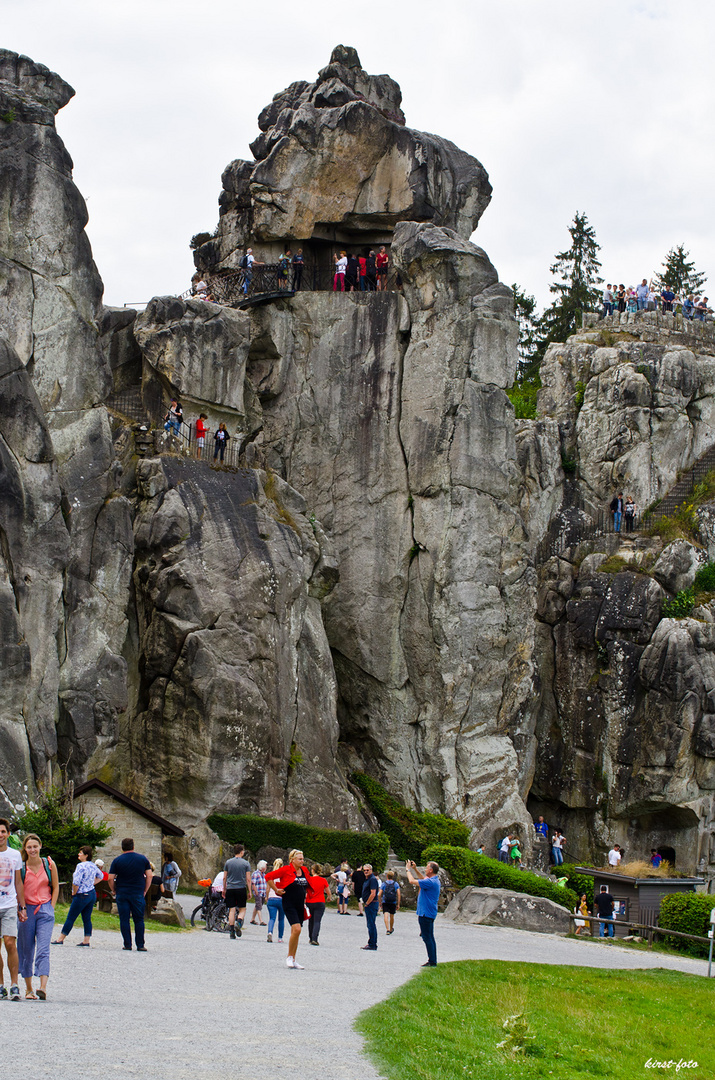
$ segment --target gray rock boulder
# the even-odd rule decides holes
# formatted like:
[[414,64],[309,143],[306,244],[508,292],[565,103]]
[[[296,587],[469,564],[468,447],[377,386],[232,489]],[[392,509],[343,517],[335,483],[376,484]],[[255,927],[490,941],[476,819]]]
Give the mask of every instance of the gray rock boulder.
[[692,586],[698,569],[706,560],[706,556],[703,550],[684,540],[677,540],[667,546],[658,558],[652,568],[651,574],[665,589],[674,594]]
[[502,889],[483,888],[468,886],[457,894],[446,909],[444,917],[459,923],[506,927],[545,933],[569,933],[569,910],[548,899]]

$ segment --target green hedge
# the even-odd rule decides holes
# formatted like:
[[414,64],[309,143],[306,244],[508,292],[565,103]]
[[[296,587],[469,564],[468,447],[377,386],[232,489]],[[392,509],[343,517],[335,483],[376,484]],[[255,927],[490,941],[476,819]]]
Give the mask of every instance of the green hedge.
[[207,820],[208,825],[216,832],[221,839],[233,844],[241,842],[254,854],[263,846],[272,846],[283,849],[300,849],[304,851],[306,861],[326,862],[336,866],[344,859],[353,867],[369,862],[377,872],[382,872],[386,864],[389,850],[389,838],[384,832],[370,833],[322,829],[289,821],[249,815],[212,814]]
[[498,861],[465,848],[442,845],[434,845],[427,848],[422,854],[421,862],[434,861],[449,872],[456,886],[460,888],[472,885],[493,888],[501,888],[547,898],[573,912],[578,900],[576,893],[570,888],[562,888],[550,881],[528,872],[516,869]]
[[[715,896],[701,893],[677,893],[664,897],[661,901],[658,925],[663,928],[700,936],[707,937],[710,926],[710,914],[715,905]],[[680,951],[686,952],[692,955],[704,957],[708,955],[709,943],[666,937],[665,941]]]
[[577,873],[575,864],[565,863],[559,866],[555,866],[551,868],[551,874],[555,877],[568,877],[567,887],[577,893],[579,898],[582,894],[586,894],[590,908],[594,895],[594,878],[590,876]]
[[454,846],[464,846],[468,845],[470,830],[466,825],[454,819],[441,815],[424,812],[417,812],[407,808],[388,792],[377,781],[363,773],[355,772],[351,778],[362,792],[384,831],[388,836],[396,855],[401,859],[410,859],[419,862],[423,849],[430,844],[444,844]]

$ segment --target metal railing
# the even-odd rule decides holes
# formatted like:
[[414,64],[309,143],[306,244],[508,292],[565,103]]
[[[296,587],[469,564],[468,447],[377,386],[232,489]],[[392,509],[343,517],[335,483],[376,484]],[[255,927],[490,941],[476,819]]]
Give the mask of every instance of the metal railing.
[[[283,295],[289,297],[300,291],[333,291],[336,285],[334,269],[316,264],[306,263],[301,268],[291,265],[283,273],[279,263],[254,265],[252,270],[227,270],[206,276],[207,291],[205,299],[228,306],[241,307],[259,298],[279,298]],[[372,293],[382,291],[395,291],[401,289],[400,275],[395,269],[381,279],[381,289],[376,288],[379,279],[359,278],[356,286],[351,286],[349,278],[344,279],[344,291],[358,291],[364,293]]]
[[196,433],[196,423],[181,421],[177,432],[175,423],[166,428],[167,421],[162,418],[161,425],[164,429],[159,452],[171,452],[202,461],[213,466],[235,469],[243,467],[245,463],[239,461],[243,448],[242,441],[229,433],[221,451],[222,444],[216,441],[214,437],[217,429],[207,430],[204,440],[204,446],[200,445]]
[[[692,940],[708,945],[710,941],[709,937],[700,936],[663,928],[648,922],[643,923],[617,919],[606,919],[592,915],[583,915],[579,913],[569,913],[570,933],[577,920],[584,922],[588,925],[592,936],[595,936],[595,924],[602,924],[606,926],[621,927],[644,931],[643,936],[647,938],[648,948],[652,948],[655,936],[670,937]],[[616,940],[614,928],[614,940]]]
[[550,557],[561,555],[566,549],[585,541],[609,535],[621,535],[626,537],[639,532],[645,523],[643,514],[638,510],[632,517],[622,516],[617,530],[614,515],[608,508],[598,508],[579,493],[569,493],[568,501],[562,505],[556,519],[557,527],[551,527],[539,544],[536,553],[536,564],[544,564]]

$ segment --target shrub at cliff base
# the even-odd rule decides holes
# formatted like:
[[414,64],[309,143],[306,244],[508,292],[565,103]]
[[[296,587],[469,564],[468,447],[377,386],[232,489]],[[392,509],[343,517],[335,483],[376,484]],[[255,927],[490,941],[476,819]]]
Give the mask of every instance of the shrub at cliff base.
[[352,781],[359,787],[380,824],[381,828],[388,836],[396,855],[401,859],[409,859],[419,862],[423,849],[430,844],[444,844],[456,846],[466,846],[469,840],[469,828],[461,822],[443,815],[414,811],[406,807],[375,780],[363,773],[352,773]]
[[[661,901],[658,923],[660,927],[707,938],[710,927],[710,914],[715,905],[715,896],[701,893],[678,893],[664,897]],[[678,950],[698,957],[708,957],[709,943],[692,941],[667,936],[664,940]]]
[[594,895],[594,881],[593,877],[577,873],[575,864],[564,863],[557,867],[553,867],[551,871],[552,876],[556,878],[567,877],[566,888],[573,890],[579,897],[584,894],[586,895],[590,905]]
[[383,832],[369,833],[323,829],[290,821],[250,815],[213,814],[206,821],[222,840],[234,844],[241,841],[253,854],[266,845],[284,849],[299,849],[304,852],[306,860],[337,865],[344,859],[353,867],[369,862],[377,872],[382,872],[386,864],[389,848],[389,837]]
[[600,970],[588,967],[491,960],[461,960],[421,971],[387,998],[358,1016],[356,1027],[366,1039],[366,1049],[380,1075],[391,1080],[569,1080],[644,1080],[656,1076],[676,1078],[676,1063],[682,1062],[678,1079],[704,1080],[715,1076],[715,1047],[711,1036],[715,1022],[715,996],[706,979],[672,970]]
[[40,794],[38,805],[26,807],[21,814],[14,819],[13,826],[23,837],[29,833],[35,833],[40,837],[42,844],[41,855],[51,857],[57,865],[61,881],[71,875],[77,863],[77,852],[82,845],[101,846],[112,834],[113,830],[103,821],[97,821],[74,812],[71,802],[62,788],[57,787]]
[[448,871],[458,889],[470,886],[503,889],[547,898],[573,912],[579,898],[572,889],[560,887],[551,881],[522,870],[515,869],[494,859],[476,853],[467,848],[433,844],[422,853],[421,862],[434,861]]

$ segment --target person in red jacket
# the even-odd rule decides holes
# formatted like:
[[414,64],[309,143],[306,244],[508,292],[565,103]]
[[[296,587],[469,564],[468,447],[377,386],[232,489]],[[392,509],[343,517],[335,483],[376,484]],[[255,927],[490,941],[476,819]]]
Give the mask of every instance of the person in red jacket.
[[196,422],[196,435],[197,459],[201,459],[203,448],[205,444],[205,439],[207,428],[205,422],[207,418],[206,414],[201,414]]
[[276,893],[282,897],[284,914],[291,927],[286,965],[290,968],[304,969],[296,960],[296,954],[303,923],[306,915],[305,903],[310,881],[303,865],[304,861],[303,851],[294,849],[289,854],[289,861],[287,865],[271,871],[265,875],[267,881],[273,881]]

